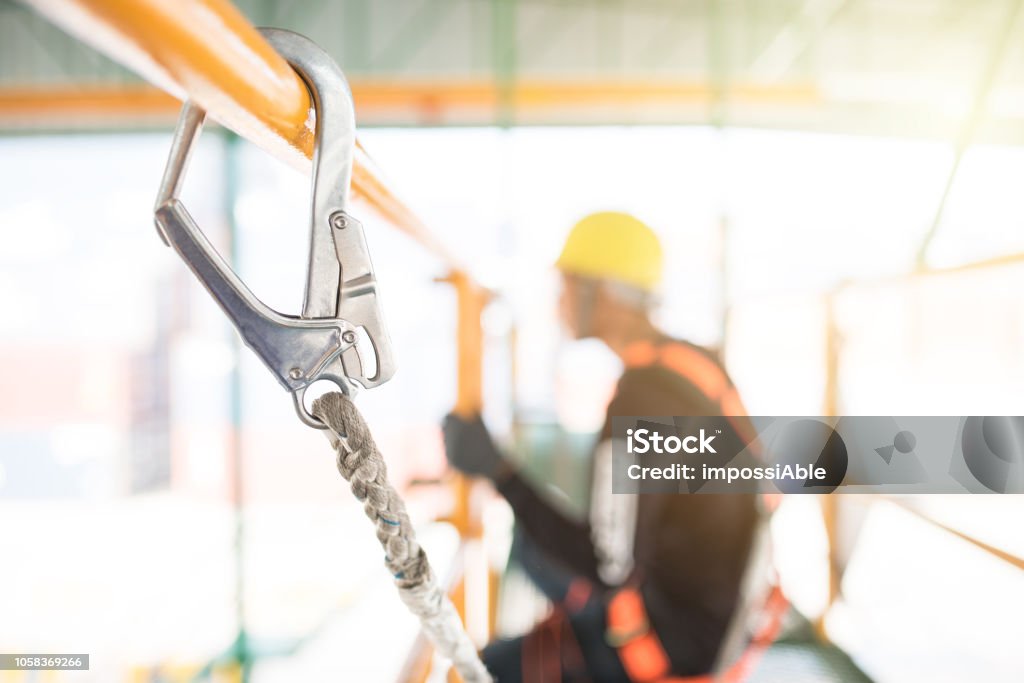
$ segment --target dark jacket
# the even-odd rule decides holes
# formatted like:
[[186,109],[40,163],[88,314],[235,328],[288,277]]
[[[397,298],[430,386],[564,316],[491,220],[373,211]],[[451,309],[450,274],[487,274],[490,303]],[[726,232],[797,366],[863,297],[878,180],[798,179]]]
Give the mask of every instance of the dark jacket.
[[[651,623],[670,657],[675,675],[695,675],[710,671],[739,596],[740,585],[754,536],[758,514],[754,495],[737,494],[641,494],[638,501],[634,546],[634,576],[640,585]],[[610,438],[612,416],[721,416],[722,402],[705,394],[708,385],[681,368],[654,362],[626,368],[608,408],[601,441]],[[536,544],[575,573],[608,590],[598,574],[598,562],[588,523],[569,519],[552,506],[519,474],[512,474],[497,486],[511,505],[521,526]],[[680,344],[685,355],[698,352],[707,371],[709,362],[728,381],[717,359],[705,349],[680,341],[658,340],[657,348]]]

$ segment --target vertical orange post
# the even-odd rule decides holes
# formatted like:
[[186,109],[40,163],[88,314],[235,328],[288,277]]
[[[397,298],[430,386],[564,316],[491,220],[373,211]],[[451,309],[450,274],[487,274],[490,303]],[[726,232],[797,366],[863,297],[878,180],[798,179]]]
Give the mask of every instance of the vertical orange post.
[[[25,0],[27,4],[65,31],[178,98],[193,100],[218,122],[304,172],[309,172],[314,143],[309,94],[304,82],[229,0]],[[397,195],[367,153],[360,146],[353,161],[352,190],[385,218],[453,268],[461,264]]]
[[[445,279],[455,287],[457,299],[457,392],[453,412],[461,418],[472,419],[479,415],[483,406],[482,364],[483,360],[483,332],[481,324],[481,316],[489,295],[464,272],[455,271]],[[468,478],[457,474],[454,484],[455,504],[451,520],[463,537],[478,537],[481,531],[479,520],[474,519],[470,506],[472,483]]]
[[[815,626],[819,636],[826,640],[825,617],[829,609],[838,597],[840,592],[841,574],[839,567],[837,545],[838,541],[839,511],[839,498],[833,494],[823,494],[820,499],[822,518],[827,540],[828,590],[826,606]],[[826,339],[826,379],[822,415],[827,416],[837,416],[839,409],[839,389],[838,380],[840,356],[840,334],[835,317],[836,293],[831,293],[825,299]]]
[[461,417],[470,418],[478,414],[483,406],[482,371],[483,347],[483,333],[481,323],[481,315],[488,298],[487,292],[473,281],[464,272],[456,271],[449,276],[448,281],[454,285],[457,296],[457,311],[458,385],[454,412]]
[[[453,412],[463,419],[475,419],[483,409],[483,331],[480,318],[488,300],[488,292],[477,284],[464,271],[453,271],[444,280],[454,286],[457,300],[457,391]],[[482,534],[482,524],[477,510],[473,509],[472,500],[474,480],[460,474],[455,474],[452,483],[454,504],[449,520],[457,530],[463,540],[479,539]],[[467,618],[466,599],[466,573],[474,570],[471,551],[463,553],[464,570],[463,577],[451,598],[464,622]],[[451,670],[448,677],[449,683],[457,683],[459,679],[455,671]],[[492,619],[488,612],[488,623]]]

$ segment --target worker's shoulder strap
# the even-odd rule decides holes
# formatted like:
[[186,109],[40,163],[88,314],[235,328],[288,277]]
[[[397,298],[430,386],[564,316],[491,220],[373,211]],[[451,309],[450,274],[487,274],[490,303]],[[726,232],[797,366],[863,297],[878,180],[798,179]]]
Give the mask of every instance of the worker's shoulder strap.
[[707,353],[691,345],[678,341],[670,340],[662,342],[643,340],[629,345],[623,355],[625,365],[627,369],[635,369],[647,367],[661,367],[680,377],[698,389],[705,398],[717,407],[723,416],[745,416],[746,412],[735,388],[722,366]]
[[[762,447],[758,441],[757,434],[736,388],[720,363],[711,357],[710,353],[695,346],[676,340],[658,342],[643,340],[629,345],[623,355],[626,370],[660,366],[693,386],[717,409],[717,414],[726,418],[737,435],[749,446],[756,457],[761,457]],[[769,493],[761,497],[767,511],[773,511],[780,502],[779,493]]]

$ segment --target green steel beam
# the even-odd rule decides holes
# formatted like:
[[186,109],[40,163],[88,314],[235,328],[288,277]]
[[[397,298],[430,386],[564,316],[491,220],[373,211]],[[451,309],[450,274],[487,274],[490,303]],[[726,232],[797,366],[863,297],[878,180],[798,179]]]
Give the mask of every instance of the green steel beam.
[[492,31],[493,59],[492,68],[498,88],[498,103],[497,122],[499,126],[506,127],[511,126],[515,119],[514,87],[517,67],[517,15],[516,0],[492,0]]

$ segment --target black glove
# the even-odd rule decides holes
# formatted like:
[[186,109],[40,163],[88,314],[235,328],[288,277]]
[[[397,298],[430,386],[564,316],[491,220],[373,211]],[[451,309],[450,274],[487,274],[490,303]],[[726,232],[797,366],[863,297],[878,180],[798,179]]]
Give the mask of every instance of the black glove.
[[495,445],[485,425],[479,415],[469,421],[454,414],[448,414],[444,420],[442,425],[446,455],[451,467],[465,474],[485,477],[494,479],[507,469],[506,461]]

